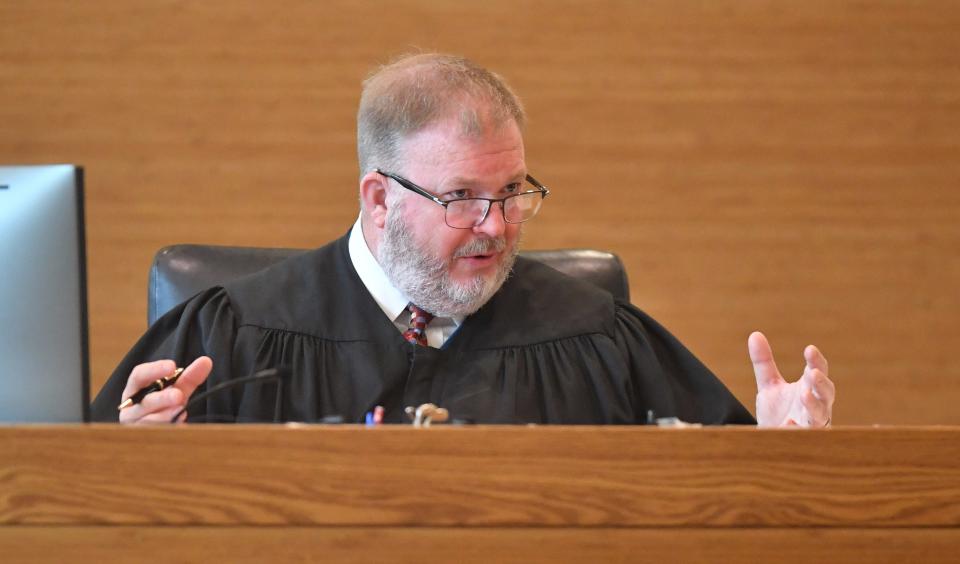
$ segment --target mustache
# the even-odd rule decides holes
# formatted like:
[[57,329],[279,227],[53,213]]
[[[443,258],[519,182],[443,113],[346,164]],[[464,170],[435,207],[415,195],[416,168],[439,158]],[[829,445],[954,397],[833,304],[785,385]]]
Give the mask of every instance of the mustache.
[[466,256],[483,255],[503,252],[507,245],[505,237],[499,237],[495,238],[486,238],[476,239],[456,249],[454,254],[454,258],[458,258]]

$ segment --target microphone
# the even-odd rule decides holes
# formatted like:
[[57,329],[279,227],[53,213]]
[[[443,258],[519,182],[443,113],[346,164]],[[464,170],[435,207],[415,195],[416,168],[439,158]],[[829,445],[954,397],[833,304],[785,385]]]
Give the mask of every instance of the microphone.
[[251,375],[222,382],[190,398],[188,402],[169,421],[174,424],[185,411],[215,393],[238,386],[254,382],[262,382],[275,381],[277,385],[274,419],[275,424],[279,422],[282,402],[282,389],[283,379],[291,374],[289,367],[272,368],[261,370]]

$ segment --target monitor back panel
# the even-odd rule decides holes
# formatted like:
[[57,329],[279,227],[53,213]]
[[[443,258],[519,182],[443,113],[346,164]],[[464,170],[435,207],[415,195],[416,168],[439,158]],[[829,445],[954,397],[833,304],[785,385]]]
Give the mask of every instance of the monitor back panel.
[[88,411],[88,357],[82,169],[71,165],[45,165],[41,166],[0,166],[0,423],[21,422],[77,422],[86,420]]

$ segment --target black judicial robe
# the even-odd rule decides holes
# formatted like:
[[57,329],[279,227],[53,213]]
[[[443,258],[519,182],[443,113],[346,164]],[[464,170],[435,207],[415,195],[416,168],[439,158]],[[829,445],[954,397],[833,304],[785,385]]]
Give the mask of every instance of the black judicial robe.
[[[402,408],[430,402],[448,409],[453,418],[480,423],[622,424],[645,422],[649,409],[658,417],[673,417],[709,424],[756,422],[724,385],[671,334],[640,310],[587,283],[568,277],[536,261],[518,258],[511,276],[487,304],[466,319],[440,350],[408,344],[363,285],[350,260],[346,236],[323,247],[292,258],[257,273],[199,293],[159,319],[121,362],[92,405],[93,420],[116,421],[122,392],[130,372],[138,363],[169,358],[184,367],[203,354],[213,358],[213,372],[199,391],[223,381],[277,366],[289,366],[293,374],[284,383],[280,404],[282,421],[316,422],[339,415],[346,422],[359,422],[377,405],[385,406],[387,422],[405,421]],[[213,394],[188,414],[191,421],[272,422],[276,398],[275,384],[246,384]]]

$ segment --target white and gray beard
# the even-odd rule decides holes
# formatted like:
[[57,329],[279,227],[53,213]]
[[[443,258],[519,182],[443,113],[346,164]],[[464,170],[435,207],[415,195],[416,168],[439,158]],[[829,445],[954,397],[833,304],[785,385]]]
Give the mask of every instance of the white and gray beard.
[[[377,259],[392,284],[419,307],[439,317],[465,317],[477,311],[497,292],[509,275],[515,261],[520,244],[515,244],[501,262],[495,275],[489,278],[479,275],[463,283],[458,283],[451,278],[450,269],[453,259],[447,260],[429,255],[417,246],[403,218],[401,205],[388,211],[385,227],[378,248]],[[504,236],[495,239],[487,238],[476,239],[456,249],[453,256],[458,257],[504,251],[508,245]]]

